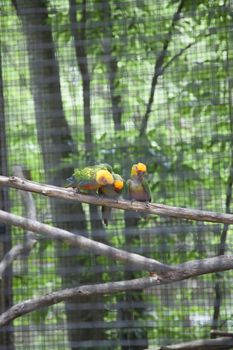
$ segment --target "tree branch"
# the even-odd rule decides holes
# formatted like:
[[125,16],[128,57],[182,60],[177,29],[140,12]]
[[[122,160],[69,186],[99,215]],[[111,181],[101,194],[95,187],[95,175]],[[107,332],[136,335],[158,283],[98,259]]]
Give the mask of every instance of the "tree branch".
[[64,241],[69,244],[91,252],[95,254],[103,255],[115,260],[119,260],[125,263],[133,264],[139,268],[150,271],[154,271],[160,275],[164,275],[173,271],[175,269],[153,259],[147,258],[137,254],[125,252],[125,251],[111,247],[107,245],[87,238],[81,235],[71,233],[65,230],[47,225],[34,220],[27,219],[23,217],[19,216],[0,210],[0,222],[2,222],[9,225],[13,225],[36,232],[45,236],[46,238],[54,240],[60,240]]
[[28,313],[43,307],[59,303],[74,297],[80,297],[80,298],[98,294],[107,294],[125,291],[151,287],[156,285],[158,282],[152,277],[145,277],[132,280],[103,283],[104,284],[87,285],[71,288],[66,289],[50,293],[33,299],[29,299],[22,302],[16,304],[5,312],[0,315],[0,327],[8,323],[14,319]]
[[[31,250],[35,245],[37,241],[34,234],[30,231],[26,231],[26,233],[25,242],[22,244],[18,244],[11,248],[5,255],[0,263],[0,279],[2,279],[3,274],[9,265],[17,258],[21,255],[28,255]],[[36,220],[36,209],[35,205],[34,200],[31,193],[20,190],[19,192],[23,203],[25,208],[26,216],[28,218],[33,219],[31,220]],[[13,173],[23,179],[24,179],[24,176],[23,171],[21,166],[18,165],[13,167]]]
[[225,337],[232,337],[233,339],[233,332],[230,332],[218,330],[213,330],[213,328],[210,332],[211,337],[213,338],[218,336]]
[[194,41],[188,44],[184,47],[178,52],[169,60],[163,66],[161,70],[161,74],[159,75],[162,75],[167,68],[177,59],[187,50],[193,46],[193,45],[197,44],[199,38],[205,36],[206,39],[208,37],[216,33],[210,32],[206,33],[206,30],[204,30],[196,37]]
[[[221,257],[205,259],[201,261],[194,261],[183,264],[177,265],[176,269],[171,268],[172,273],[171,278],[158,279],[153,277],[146,277],[130,280],[104,283],[91,285],[85,285],[53,292],[37,298],[26,300],[15,305],[0,315],[0,326],[3,326],[10,322],[16,318],[46,306],[53,305],[74,297],[85,297],[98,294],[110,294],[130,290],[135,290],[153,287],[158,285],[170,283],[174,281],[182,280],[185,275],[190,277],[210,272],[214,269],[219,268],[219,266],[226,268],[230,266],[233,268],[233,257],[222,256]],[[161,349],[205,349],[204,346],[199,348],[197,347],[176,347],[177,345],[173,347],[162,347]],[[225,337],[226,343],[227,345],[228,338]],[[133,254],[127,253],[130,256],[137,254]],[[152,259],[143,258],[147,261]],[[233,344],[232,338],[230,338],[232,342],[231,344]],[[196,342],[199,346],[200,346],[200,343]],[[167,266],[162,264],[160,265]]]
[[[202,261],[198,261],[188,262],[184,264],[177,265],[176,270],[173,270],[172,279],[168,278],[168,279],[165,278],[161,280],[151,277],[146,277],[130,280],[104,283],[91,285],[85,285],[53,292],[37,298],[26,300],[15,305],[0,315],[0,326],[3,326],[10,322],[16,318],[36,310],[43,307],[48,306],[62,302],[74,297],[85,297],[98,294],[110,294],[130,290],[135,290],[147,288],[169,283],[183,279],[182,276],[186,274],[187,277],[187,271],[189,271],[189,277],[198,275],[204,273],[208,273],[206,267],[210,266],[209,273],[213,268],[217,268],[220,266],[226,268],[228,263],[233,269],[233,257],[221,256],[223,257],[205,259]],[[206,341],[198,341],[196,342],[191,342],[195,347],[191,347],[189,342],[186,348],[183,343],[181,344],[169,347],[164,347],[157,349],[168,349],[172,350],[179,349],[205,349],[204,344],[207,345]],[[226,346],[228,343],[228,338],[224,337]],[[224,344],[222,343],[216,339],[216,344]],[[199,342],[204,342],[202,347],[198,347],[203,344]],[[230,338],[232,342],[231,345],[233,344],[233,339]],[[133,254],[127,253],[131,255]]]
[[203,259],[199,260],[189,261],[179,265],[171,266],[161,263],[153,259],[144,257],[138,254],[127,252],[87,238],[78,234],[74,234],[62,229],[51,226],[13,214],[0,210],[0,222],[10,225],[13,225],[36,232],[45,236],[49,239],[64,241],[69,244],[99,255],[106,256],[114,260],[118,260],[128,264],[132,264],[133,266],[143,270],[154,272],[159,276],[159,282],[167,283],[205,274],[213,272],[229,270],[233,268],[233,256],[226,256],[226,255]]
[[156,59],[154,67],[154,72],[151,84],[151,87],[149,99],[147,105],[146,111],[142,119],[141,125],[140,128],[140,137],[144,135],[146,130],[149,117],[153,103],[154,99],[154,95],[156,86],[157,86],[158,78],[163,72],[163,68],[164,60],[166,56],[168,47],[171,41],[173,33],[174,28],[176,23],[180,18],[180,14],[184,5],[185,1],[186,0],[181,0],[175,13],[174,13],[170,27],[163,44],[163,47]]
[[184,47],[176,54],[169,60],[164,64],[161,70],[161,74],[159,75],[162,75],[167,68],[177,59],[187,50],[191,47],[196,44],[196,39],[195,41],[188,44]]
[[173,345],[163,346],[155,348],[145,349],[146,350],[210,350],[223,350],[232,349],[233,345],[233,340],[232,338],[222,337],[223,338],[211,339],[206,339],[187,342],[182,343]]
[[192,220],[199,221],[215,222],[218,223],[233,224],[233,214],[224,214],[210,211],[206,211],[195,209],[183,208],[154,203],[148,204],[136,201],[131,202],[126,200],[117,200],[78,193],[72,190],[45,184],[41,184],[27,180],[21,179],[17,177],[8,177],[0,175],[0,186],[2,185],[23,190],[37,193],[45,196],[86,203],[100,206],[105,205],[114,208],[139,212],[145,212],[149,214],[159,215]]
[[163,284],[171,283],[177,281],[200,275],[218,271],[223,271],[233,269],[233,256],[221,256],[199,260],[191,261],[174,266],[165,265],[155,260],[136,254],[123,251],[89,239],[80,235],[70,233],[62,229],[57,228],[15,215],[0,210],[0,221],[8,225],[15,225],[34,232],[45,235],[49,239],[64,241],[69,244],[89,251],[93,253],[103,255],[115,260],[119,260],[132,265],[138,268],[157,273],[155,277],[145,277],[133,280],[113,282],[100,284],[80,286],[75,288],[67,289],[58,292],[54,292],[44,296],[31,300],[27,300],[15,305],[0,316],[0,325],[4,325],[11,321],[15,318],[39,308],[57,303],[76,296],[87,296],[95,294],[100,294],[113,293],[128,290],[141,289]]

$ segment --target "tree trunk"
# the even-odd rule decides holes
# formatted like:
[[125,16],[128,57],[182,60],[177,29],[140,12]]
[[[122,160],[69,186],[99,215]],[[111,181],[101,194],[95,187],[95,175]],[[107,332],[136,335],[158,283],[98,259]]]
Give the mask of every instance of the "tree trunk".
[[[2,175],[8,176],[8,169],[6,136],[5,119],[4,103],[3,88],[2,71],[1,42],[0,43],[0,171]],[[13,268],[9,267],[6,272],[3,278],[0,282],[0,311],[1,313],[5,311],[11,307],[13,302],[12,277],[12,269]],[[10,250],[11,246],[11,234],[10,227],[0,223],[0,255],[3,256]],[[13,329],[9,328],[5,331],[0,333],[0,349],[14,350],[14,346]],[[4,187],[0,187],[0,209],[10,212],[10,206],[8,192],[8,188]],[[12,323],[10,327],[13,327]]]
[[[2,73],[1,46],[1,41],[0,43],[0,173],[3,175],[8,176],[7,148],[6,139],[5,117],[4,108],[3,84]],[[3,278],[0,282],[0,313],[5,311],[12,306],[13,301],[12,280],[12,269],[13,268],[9,267],[6,272]],[[4,224],[0,224],[0,253],[1,257],[5,255],[7,251],[9,251],[11,247],[11,234],[10,227]],[[9,329],[13,326],[9,327],[9,328],[3,332],[0,332],[0,348],[4,350],[13,350],[14,348],[13,329]],[[8,191],[8,187],[1,187],[0,192],[0,210],[10,211]]]
[[114,53],[113,46],[114,38],[113,34],[112,21],[111,4],[110,0],[99,0],[98,5],[100,13],[101,20],[103,25],[103,38],[102,42],[103,46],[103,59],[107,69],[107,75],[109,84],[112,109],[112,113],[114,125],[115,130],[120,130],[124,128],[124,125],[122,125],[122,101],[121,96],[119,92],[117,92],[117,86],[119,85],[118,70],[118,62],[117,57]]
[[[109,85],[113,119],[115,131],[123,129],[122,120],[122,114],[123,110],[122,105],[122,99],[117,87],[119,85],[118,70],[118,62],[116,54],[114,53],[113,44],[114,39],[111,6],[111,0],[98,0],[98,8],[103,27],[103,60],[106,66]],[[143,327],[140,329],[134,329],[133,324],[135,320],[143,320],[145,311],[143,308],[131,308],[128,306],[119,311],[118,316],[121,321],[131,322],[131,326],[127,328],[122,328],[121,334],[121,338],[128,345],[122,345],[120,349],[124,350],[137,349],[137,350],[144,349],[148,344],[146,331]],[[138,227],[138,218],[136,217],[131,212],[125,214],[125,242],[127,246],[133,246],[137,241],[137,247],[141,238],[140,237]],[[138,303],[143,302],[143,291],[139,290],[135,292],[126,292],[123,297],[119,296],[120,302],[122,300],[130,305],[133,302]],[[132,279],[136,277],[136,274],[132,271],[127,271],[127,267],[122,279]],[[143,339],[145,342],[141,345],[135,345],[139,339]],[[132,239],[131,233],[132,231],[137,233]],[[123,153],[127,155],[127,149],[124,149]]]
[[[89,71],[86,44],[86,33],[87,17],[86,0],[79,0],[79,8],[78,8],[76,0],[69,0],[70,8],[69,14],[70,18],[71,31],[73,38],[74,45],[77,62],[82,80],[83,105],[84,125],[85,150],[86,154],[86,163],[94,164],[93,151],[92,129],[91,112],[91,79]],[[82,302],[87,303],[88,307],[84,312],[80,312],[80,321],[84,321],[91,324],[93,322],[104,323],[104,310],[99,307],[97,312],[95,308],[98,303],[103,305],[103,296],[99,295],[92,298],[88,298]],[[99,214],[97,206],[89,205],[91,225],[91,238],[99,241],[106,242],[106,235]],[[90,266],[90,259],[83,260],[83,266],[90,267],[90,272],[87,274],[83,274],[82,281],[98,283],[103,282],[102,272],[94,271],[95,267],[98,267],[98,258],[94,256],[92,258],[92,266]],[[82,330],[82,334],[80,334],[80,341],[92,340],[92,341],[105,339],[105,334],[103,328],[90,327]],[[80,9],[79,14],[79,22],[77,19],[77,15],[78,9]]]
[[[33,3],[29,0],[18,0],[16,5],[18,14],[22,21],[27,43],[32,89],[34,101],[38,140],[42,153],[46,177],[46,181],[59,186],[63,185],[66,178],[71,175],[73,171],[73,167],[64,165],[73,153],[75,153],[75,147],[68,124],[65,118],[62,103],[59,74],[59,68],[55,52],[55,46],[53,41],[51,25],[48,19],[47,1],[41,0],[34,0]],[[65,228],[70,231],[85,234],[86,228],[85,215],[81,204],[77,203],[73,203],[68,205],[66,201],[58,200],[51,200],[52,218],[54,225]],[[67,287],[79,283],[80,275],[73,272],[75,267],[80,265],[81,258],[78,250],[76,250],[59,245],[58,255],[60,255],[58,261],[59,269],[62,279],[63,287]],[[66,309],[67,323],[73,325],[68,330],[68,335],[72,350],[77,348],[75,344],[80,340],[79,332],[77,324],[78,320],[78,314],[76,306],[76,300],[74,299],[70,302],[66,302]]]
[[[228,112],[230,131],[231,135],[230,142],[230,147],[229,151],[231,156],[230,157],[229,171],[226,190],[225,209],[225,213],[231,213],[232,200],[233,192],[232,194],[233,188],[233,110],[232,105],[233,101],[232,97],[233,87],[232,73],[233,71],[231,63],[230,50],[231,45],[233,41],[233,36],[229,32],[229,38],[227,35],[226,44],[226,50],[227,54],[226,63],[226,69],[225,73],[227,78],[226,88],[228,96]],[[212,329],[218,329],[220,326],[220,315],[222,300],[225,297],[223,291],[223,283],[224,285],[223,273],[218,272],[220,273],[216,273],[215,292],[214,308],[213,313],[212,325]],[[224,224],[222,231],[220,235],[220,241],[218,249],[218,255],[224,255],[226,250],[226,244],[229,226],[228,224]]]
[[[122,321],[126,321],[131,325],[127,328],[122,328],[121,335],[121,339],[124,340],[124,345],[120,346],[122,350],[129,350],[133,349],[138,350],[143,350],[148,347],[147,329],[142,326],[140,327],[134,327],[134,322],[141,321],[145,320],[145,308],[141,307],[144,302],[144,294],[143,290],[138,290],[134,291],[124,292],[123,301],[128,304],[127,307],[122,310],[120,310],[119,317]],[[126,247],[138,247],[141,245],[140,238],[140,233],[138,228],[139,218],[138,213],[130,212],[125,211],[125,243]],[[130,271],[130,267],[125,266],[125,271],[123,279],[133,279],[139,277],[135,271]],[[130,304],[134,304],[139,306],[130,307]]]

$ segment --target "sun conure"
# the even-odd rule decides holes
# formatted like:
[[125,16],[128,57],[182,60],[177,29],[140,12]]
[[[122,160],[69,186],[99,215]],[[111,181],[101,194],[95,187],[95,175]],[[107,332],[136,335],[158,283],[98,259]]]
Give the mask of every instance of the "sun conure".
[[76,188],[79,190],[83,190],[96,191],[102,186],[107,185],[111,185],[114,183],[114,179],[112,173],[111,175],[112,170],[111,166],[107,164],[100,164],[98,165],[90,166],[83,168],[79,169],[75,169],[73,175],[69,178],[67,179],[68,185],[67,183],[66,187],[71,187]]
[[137,163],[132,166],[131,171],[131,177],[126,183],[126,195],[127,199],[131,200],[135,200],[143,202],[150,202],[151,200],[151,194],[150,189],[148,183],[144,177],[147,171],[147,168],[145,164],[141,163]]
[[[111,184],[105,185],[100,187],[98,191],[99,194],[105,197],[114,199],[118,199],[121,193],[124,186],[124,181],[120,175],[115,173],[112,173],[114,180],[113,184]],[[102,206],[102,219],[106,226],[108,226],[108,222],[110,218],[111,214],[111,208],[106,206]]]

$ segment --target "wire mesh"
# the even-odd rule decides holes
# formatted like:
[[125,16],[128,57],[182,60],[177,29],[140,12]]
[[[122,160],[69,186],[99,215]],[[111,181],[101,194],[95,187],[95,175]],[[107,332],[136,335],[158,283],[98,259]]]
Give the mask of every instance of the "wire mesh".
[[[163,1],[141,0],[116,1],[110,0],[49,0],[19,0],[0,3],[1,19],[1,81],[4,109],[0,109],[1,131],[1,173],[12,176],[14,164],[22,165],[31,180],[63,186],[75,168],[103,162],[111,164],[116,172],[122,174],[125,180],[129,178],[131,165],[140,160],[148,166],[148,177],[154,202],[224,212],[231,212],[232,170],[232,58],[232,23],[233,9],[231,1]],[[121,350],[140,349],[208,337],[212,327],[228,330],[232,328],[232,271],[192,279],[153,288],[91,298],[75,299],[40,310],[16,319],[13,324],[0,331],[0,349],[108,349]],[[57,200],[50,200],[34,195],[37,219],[105,243],[173,265],[188,261],[217,255],[224,227],[220,224],[201,223],[162,217],[149,216],[145,218],[128,217],[121,210],[113,210],[108,227],[103,225],[99,208]],[[14,303],[56,290],[79,285],[101,283],[145,276],[149,273],[63,244],[40,238],[28,257],[17,259],[3,277],[8,289],[1,285],[1,310],[6,309],[12,297]],[[25,231],[11,226],[8,236],[6,226],[1,226],[1,257],[11,245],[22,242],[25,238]],[[1,191],[2,208],[21,215],[27,215],[19,193],[11,188],[8,199]],[[232,227],[225,227],[228,239],[221,244],[225,253],[231,253]],[[221,298],[216,298],[216,283],[219,283]],[[220,306],[220,315],[213,320],[214,311]],[[12,243],[6,238],[10,235]]]

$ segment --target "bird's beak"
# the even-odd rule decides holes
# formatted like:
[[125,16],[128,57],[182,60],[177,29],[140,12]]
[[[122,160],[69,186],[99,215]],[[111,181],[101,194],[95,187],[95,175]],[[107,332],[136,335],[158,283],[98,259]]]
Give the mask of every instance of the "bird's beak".
[[141,177],[146,173],[143,171],[138,171],[138,173],[137,173],[139,177]]

